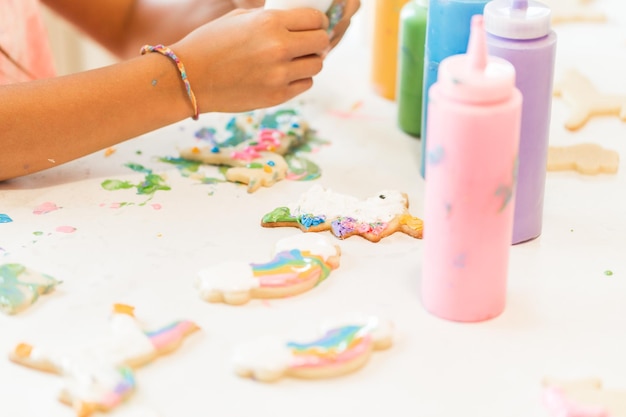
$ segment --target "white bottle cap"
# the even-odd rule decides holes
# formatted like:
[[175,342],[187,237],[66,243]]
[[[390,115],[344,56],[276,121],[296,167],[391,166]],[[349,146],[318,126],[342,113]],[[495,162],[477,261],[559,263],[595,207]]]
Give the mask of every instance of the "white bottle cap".
[[488,33],[503,38],[520,40],[541,38],[549,34],[551,30],[551,9],[545,4],[532,0],[492,0],[485,5],[484,12],[484,16],[485,28]]
[[454,100],[466,103],[481,104],[497,103],[507,100],[513,95],[515,88],[515,68],[510,62],[504,59],[488,55],[485,30],[482,15],[473,15],[471,22],[471,29],[467,53],[447,57],[440,64],[437,83],[440,87],[442,94]]

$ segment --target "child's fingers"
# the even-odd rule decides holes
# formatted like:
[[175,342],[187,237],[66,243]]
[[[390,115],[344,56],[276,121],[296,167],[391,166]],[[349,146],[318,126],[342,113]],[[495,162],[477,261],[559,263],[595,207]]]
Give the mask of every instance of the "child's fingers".
[[323,64],[323,58],[318,55],[311,55],[307,56],[304,56],[293,60],[289,65],[289,72],[288,79],[293,80],[298,80],[312,77],[318,74],[322,70]]
[[315,9],[309,8],[297,8],[297,9],[274,11],[273,12],[283,14],[283,21],[287,29],[294,32],[301,31],[305,31],[322,29],[327,30],[329,23],[328,17],[323,13]]
[[294,32],[290,34],[289,53],[291,57],[304,57],[310,55],[321,54],[328,48],[330,41],[328,34],[323,30],[315,30],[313,31],[308,31]]

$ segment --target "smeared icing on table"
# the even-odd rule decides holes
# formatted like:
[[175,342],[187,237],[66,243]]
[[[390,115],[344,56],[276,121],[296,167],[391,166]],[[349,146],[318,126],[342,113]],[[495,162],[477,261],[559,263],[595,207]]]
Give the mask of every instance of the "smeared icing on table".
[[210,302],[224,302],[230,304],[244,304],[252,298],[277,298],[291,296],[310,290],[326,279],[339,265],[340,249],[322,236],[308,235],[299,235],[280,240],[275,247],[273,260],[265,263],[250,263],[242,261],[227,262],[215,265],[200,271],[196,284],[202,298]]
[[233,360],[236,372],[241,376],[267,382],[275,381],[286,375],[299,378],[322,378],[339,376],[357,370],[365,364],[374,350],[382,350],[391,346],[393,329],[392,323],[374,316],[359,320],[350,321],[323,329],[319,337],[306,342],[285,341],[275,337],[268,337],[253,341],[238,347],[234,354]]
[[57,354],[48,352],[44,349],[24,344],[19,344],[9,356],[13,362],[38,370],[55,373],[64,377],[64,386],[58,399],[73,407],[79,417],[85,417],[99,411],[108,412],[126,399],[135,389],[133,370],[146,364],[159,356],[176,349],[188,335],[199,329],[192,321],[177,321],[154,331],[146,331],[134,317],[134,307],[119,304],[114,306],[114,311],[110,321],[110,334],[102,341],[86,347],[73,354]]
[[15,314],[27,308],[39,299],[40,295],[47,294],[53,291],[60,282],[51,276],[35,271],[20,264],[13,263],[0,265],[0,310],[8,314]]
[[355,235],[360,235],[371,241],[375,242],[395,232],[400,231],[416,238],[421,238],[423,226],[422,220],[412,216],[408,213],[408,199],[405,193],[394,190],[384,190],[364,200],[360,200],[352,196],[337,193],[319,185],[315,185],[302,195],[299,200],[278,208],[263,216],[261,223],[265,227],[273,227],[286,226],[298,227],[305,232],[317,232],[327,230],[331,230],[336,237],[342,239]]

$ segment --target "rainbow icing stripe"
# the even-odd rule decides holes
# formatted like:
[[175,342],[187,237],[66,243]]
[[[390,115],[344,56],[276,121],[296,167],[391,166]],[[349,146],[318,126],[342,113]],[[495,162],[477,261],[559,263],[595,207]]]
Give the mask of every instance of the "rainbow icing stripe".
[[106,393],[101,400],[102,406],[106,409],[111,409],[122,403],[134,390],[136,387],[136,381],[132,369],[128,367],[121,367],[117,369],[120,379],[115,386],[112,391]]
[[161,351],[165,350],[172,346],[174,346],[181,342],[186,336],[198,328],[196,324],[188,320],[182,320],[180,321],[176,321],[159,329],[145,332],[146,335],[156,350]]
[[327,278],[330,274],[332,270],[331,266],[326,263],[323,257],[314,255],[308,252],[304,252],[299,249],[295,249],[288,251],[284,251],[277,254],[272,261],[265,263],[251,264],[254,277],[258,278],[261,287],[271,287],[292,285],[306,280],[315,279],[318,284]]
[[302,343],[288,342],[287,347],[292,351],[293,359],[290,368],[318,367],[347,362],[371,350],[373,346],[373,339],[371,335],[367,330],[365,326],[348,325],[327,331],[321,338],[309,343]]

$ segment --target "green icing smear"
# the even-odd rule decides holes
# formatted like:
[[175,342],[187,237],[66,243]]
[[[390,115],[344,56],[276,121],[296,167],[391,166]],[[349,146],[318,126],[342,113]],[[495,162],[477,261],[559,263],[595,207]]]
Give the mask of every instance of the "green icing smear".
[[[161,162],[170,164],[175,166],[183,177],[188,178],[192,177],[198,180],[202,184],[207,184],[209,185],[223,182],[227,182],[225,180],[212,177],[198,175],[199,169],[202,163],[185,159],[180,157],[176,157],[164,156],[157,159]],[[219,171],[223,174],[225,172]]]
[[295,155],[286,155],[285,159],[289,167],[287,178],[291,180],[304,181],[309,181],[317,179],[321,177],[321,170],[319,166],[313,162],[305,158]]
[[297,223],[298,221],[297,217],[292,216],[288,207],[280,207],[275,209],[269,213],[263,216],[262,223],[275,223],[282,222]]
[[33,304],[39,297],[39,295],[50,293],[61,282],[48,275],[39,273],[31,270],[20,264],[13,263],[0,265],[0,310],[7,314],[15,314]]
[[[109,179],[102,182],[101,187],[108,191],[114,191],[135,188],[138,195],[146,195],[150,198],[138,205],[142,206],[148,203],[154,196],[157,191],[167,191],[172,190],[170,186],[166,184],[165,180],[162,176],[153,173],[151,169],[147,168],[140,164],[132,163],[128,163],[124,165],[134,171],[145,175],[143,181],[138,183],[134,183],[127,181]],[[120,206],[131,205],[134,203],[121,203]]]

